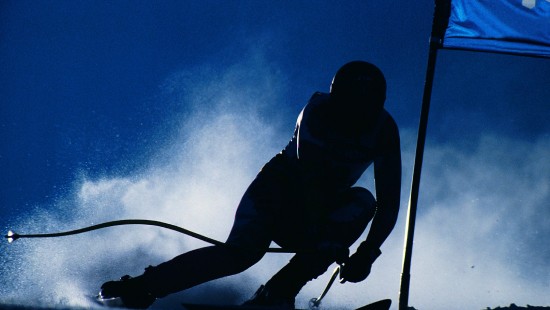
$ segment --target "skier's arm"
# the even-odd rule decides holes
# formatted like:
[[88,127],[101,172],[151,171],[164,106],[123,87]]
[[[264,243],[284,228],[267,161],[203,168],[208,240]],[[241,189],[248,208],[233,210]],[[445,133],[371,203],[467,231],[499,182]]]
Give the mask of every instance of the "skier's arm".
[[383,146],[381,156],[374,161],[375,171],[375,179],[377,202],[377,210],[368,235],[366,241],[362,242],[355,253],[343,264],[340,274],[342,283],[347,281],[354,282],[358,282],[363,280],[370,274],[371,266],[381,253],[380,248],[395,226],[398,214],[400,202],[401,174],[401,159],[399,137],[397,126],[392,119],[387,125],[382,141]]
[[384,147],[385,151],[383,155],[376,159],[374,163],[374,169],[377,204],[377,210],[370,229],[366,242],[367,247],[374,249],[379,249],[393,229],[397,220],[400,204],[401,180],[401,157],[399,135],[397,126],[392,119],[385,136]]

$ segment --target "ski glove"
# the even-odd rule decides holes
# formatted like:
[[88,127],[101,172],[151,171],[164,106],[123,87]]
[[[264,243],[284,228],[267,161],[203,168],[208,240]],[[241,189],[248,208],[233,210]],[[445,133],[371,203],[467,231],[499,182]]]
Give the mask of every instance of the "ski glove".
[[370,273],[372,265],[377,258],[381,255],[381,251],[378,249],[370,249],[363,244],[362,244],[354,254],[341,266],[340,277],[340,283],[344,283],[347,281],[354,283],[360,282],[366,279]]
[[323,243],[321,243],[317,248],[320,254],[327,255],[333,258],[336,263],[341,265],[342,264],[346,261],[348,260],[349,254],[349,249],[339,244],[327,242]]

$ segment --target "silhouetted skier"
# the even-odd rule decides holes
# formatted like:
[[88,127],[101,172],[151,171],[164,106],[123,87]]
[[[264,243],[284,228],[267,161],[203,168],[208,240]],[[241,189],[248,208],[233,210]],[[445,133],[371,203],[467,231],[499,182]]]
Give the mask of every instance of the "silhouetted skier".
[[[364,280],[369,274],[373,263],[381,253],[380,248],[395,225],[399,210],[401,179],[401,159],[398,127],[390,115],[383,107],[386,96],[386,83],[382,72],[375,66],[367,62],[353,61],[338,70],[332,82],[330,93],[315,93],[299,115],[293,137],[285,148],[265,165],[245,192],[237,209],[233,226],[226,243],[233,247],[211,246],[190,251],[157,266],[147,268],[143,274],[134,278],[126,276],[119,281],[105,282],[99,295],[104,298],[119,297],[127,307],[146,308],[158,298],[222,277],[240,273],[259,261],[272,241],[285,248],[306,250],[297,254],[259,290],[246,304],[257,305],[274,305],[293,308],[295,297],[306,283],[322,274],[335,262],[342,264],[341,281],[358,282]],[[373,161],[376,192],[376,200],[367,189],[353,186]],[[359,238],[372,219],[373,223],[366,239],[350,257],[348,248]]]

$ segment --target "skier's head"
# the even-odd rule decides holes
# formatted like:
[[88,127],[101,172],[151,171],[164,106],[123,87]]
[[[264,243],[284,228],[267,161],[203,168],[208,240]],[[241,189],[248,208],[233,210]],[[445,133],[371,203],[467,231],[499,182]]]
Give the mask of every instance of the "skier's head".
[[331,99],[340,109],[344,109],[356,116],[369,117],[375,117],[382,111],[386,96],[386,81],[383,74],[379,68],[372,64],[364,61],[352,61],[341,67],[336,73],[332,81],[330,92]]

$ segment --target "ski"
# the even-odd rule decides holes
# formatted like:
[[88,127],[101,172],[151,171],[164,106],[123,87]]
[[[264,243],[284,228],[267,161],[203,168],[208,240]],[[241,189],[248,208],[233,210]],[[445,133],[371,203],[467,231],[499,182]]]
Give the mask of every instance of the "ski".
[[[288,308],[283,308],[275,306],[267,306],[233,305],[219,305],[203,304],[199,304],[183,303],[182,305],[184,310],[242,310],[288,310]],[[294,309],[297,310],[307,310],[305,309]]]
[[357,310],[389,310],[392,304],[391,299],[384,299],[367,305],[356,309]]
[[[221,305],[203,304],[183,303],[182,305],[184,310],[249,310],[282,310],[287,308],[283,308],[275,306],[269,306],[229,305]],[[384,299],[364,306],[356,309],[357,310],[389,310],[392,303],[390,299]],[[307,310],[305,309],[298,309],[298,308],[294,310]]]
[[120,298],[102,298],[102,297],[98,295],[92,296],[87,295],[86,297],[97,305],[98,305],[110,308],[122,308],[125,306]]

